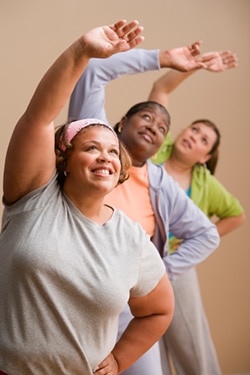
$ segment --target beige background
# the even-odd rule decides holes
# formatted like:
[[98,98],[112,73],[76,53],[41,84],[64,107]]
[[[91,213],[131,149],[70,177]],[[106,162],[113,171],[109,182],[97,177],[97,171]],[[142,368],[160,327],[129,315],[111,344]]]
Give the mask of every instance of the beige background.
[[[199,272],[204,302],[221,365],[224,374],[250,372],[250,254],[250,240],[249,236],[250,204],[249,194],[250,188],[249,145],[250,133],[249,129],[250,107],[249,95],[250,83],[249,75],[250,47],[250,0],[181,0],[127,1],[78,0],[8,1],[0,0],[0,67],[1,136],[0,141],[0,167],[2,172],[7,143],[15,123],[27,104],[38,81],[49,65],[65,47],[84,32],[95,26],[112,23],[121,18],[138,19],[145,28],[145,40],[141,47],[148,49],[157,48],[166,49],[189,44],[199,39],[203,41],[202,51],[229,49],[236,53],[239,59],[239,68],[220,74],[215,74],[204,71],[197,73],[182,85],[172,96],[169,108],[172,116],[172,135],[196,118],[207,117],[215,121],[219,126],[223,135],[220,160],[217,176],[227,188],[239,198],[249,218],[242,227],[222,239],[220,247],[209,259],[199,266]],[[108,86],[107,108],[110,120],[115,123],[131,105],[146,98],[153,80],[158,76],[159,72],[133,77],[124,77]],[[60,123],[66,119],[66,109],[56,122]]]

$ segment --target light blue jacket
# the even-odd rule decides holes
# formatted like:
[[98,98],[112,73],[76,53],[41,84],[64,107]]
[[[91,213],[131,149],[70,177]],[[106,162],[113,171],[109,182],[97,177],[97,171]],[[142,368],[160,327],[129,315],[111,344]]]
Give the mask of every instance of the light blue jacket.
[[[162,256],[169,277],[172,281],[209,256],[219,245],[219,236],[216,227],[187,196],[175,181],[167,174],[163,168],[148,161],[148,171],[150,195],[155,214],[156,222],[156,229],[152,240]],[[124,74],[134,74],[151,70],[159,69],[158,50],[150,51],[135,49],[127,52],[114,55],[107,59],[92,59],[87,68],[78,82],[74,91],[71,97],[69,108],[69,118],[77,119],[91,117],[98,118],[104,121],[108,122],[105,110],[105,87],[108,82],[119,77]],[[171,231],[175,236],[184,240],[177,251],[169,255],[168,252],[168,232]]]
[[[219,245],[219,236],[216,227],[198,207],[193,202],[179,186],[177,182],[169,175],[166,172],[162,166],[154,164],[148,160],[148,172],[150,192],[151,199],[157,223],[155,233],[152,239],[163,258],[169,278],[173,280],[188,270],[208,257],[213,250]],[[180,238],[184,240],[179,247],[178,250],[168,255],[168,232],[173,233],[175,237]]]

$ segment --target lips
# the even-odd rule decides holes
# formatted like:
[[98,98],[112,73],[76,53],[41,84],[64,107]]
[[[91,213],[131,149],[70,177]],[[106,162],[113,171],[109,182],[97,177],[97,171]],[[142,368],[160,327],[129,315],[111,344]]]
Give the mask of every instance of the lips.
[[153,144],[153,138],[151,134],[152,133],[146,132],[140,132],[139,134],[143,136],[143,137],[148,143]]
[[182,142],[183,143],[189,147],[191,150],[192,146],[191,148],[191,144],[187,139],[183,139]]

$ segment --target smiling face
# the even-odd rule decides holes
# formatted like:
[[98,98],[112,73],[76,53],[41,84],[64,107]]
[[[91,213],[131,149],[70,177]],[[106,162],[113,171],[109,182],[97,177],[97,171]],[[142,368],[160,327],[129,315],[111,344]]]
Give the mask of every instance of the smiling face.
[[150,106],[139,111],[128,118],[126,117],[121,121],[120,126],[122,127],[122,131],[120,135],[120,139],[125,145],[132,159],[133,165],[141,165],[149,158],[155,154],[163,142],[169,128],[168,124],[169,120],[165,112],[164,112],[157,106]]
[[179,157],[184,157],[187,163],[193,166],[197,163],[205,163],[209,160],[210,156],[210,152],[216,142],[217,136],[214,130],[210,127],[201,122],[191,125],[182,131],[176,139],[174,145],[174,153],[178,153]]
[[116,136],[107,128],[97,125],[93,126],[90,126],[80,131],[72,141],[73,147],[69,155],[67,163],[67,171],[68,175],[65,182],[64,189],[76,195],[89,194],[94,194],[105,195],[111,191],[117,184],[120,175],[121,165],[119,157],[120,153],[119,146],[119,142]]

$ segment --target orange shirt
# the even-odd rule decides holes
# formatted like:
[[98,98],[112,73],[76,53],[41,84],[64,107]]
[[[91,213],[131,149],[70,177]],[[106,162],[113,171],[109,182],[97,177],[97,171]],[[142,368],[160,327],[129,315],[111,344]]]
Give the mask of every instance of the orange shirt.
[[105,203],[113,206],[121,210],[126,213],[126,215],[134,221],[139,222],[151,238],[154,233],[155,229],[155,217],[150,198],[148,177],[147,168],[146,164],[142,167],[136,167],[132,166],[129,171],[130,178],[122,184],[118,186],[105,197]]

